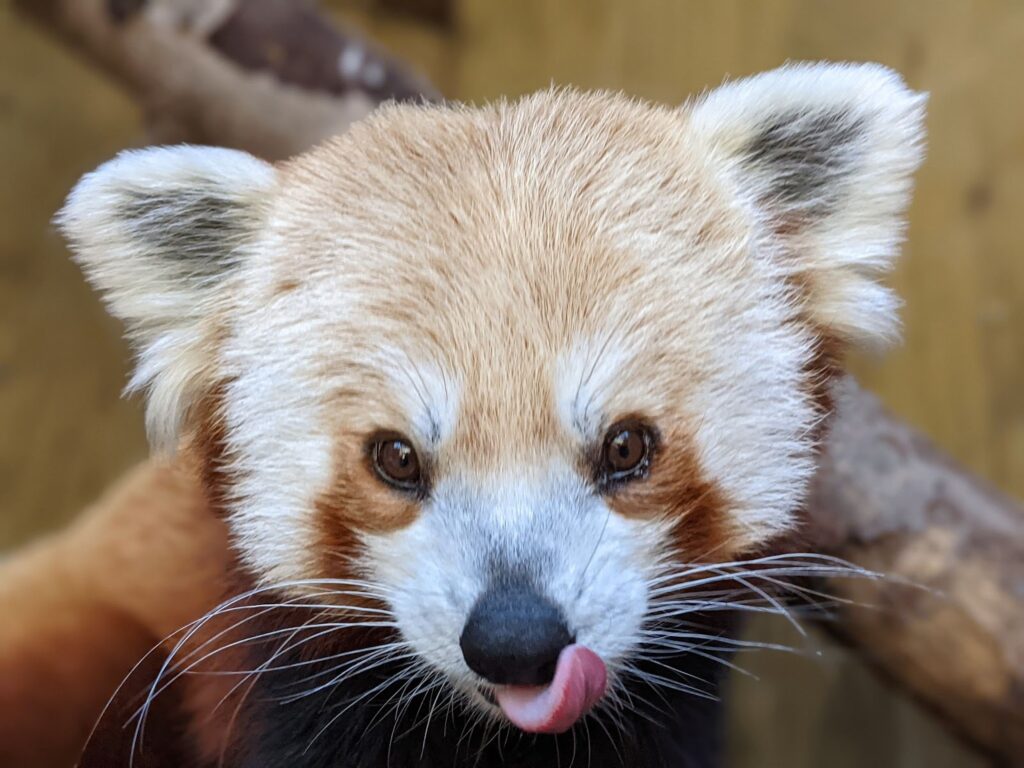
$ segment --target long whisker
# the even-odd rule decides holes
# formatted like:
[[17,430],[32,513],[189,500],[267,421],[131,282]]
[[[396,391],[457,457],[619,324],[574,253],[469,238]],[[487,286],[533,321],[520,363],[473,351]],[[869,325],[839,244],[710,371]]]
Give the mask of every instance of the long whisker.
[[[783,617],[802,638],[809,636],[799,618],[819,618],[835,607],[862,604],[817,587],[815,582],[833,579],[881,580],[889,577],[832,556],[809,553],[787,553],[725,562],[682,563],[663,558],[654,565],[654,575],[647,580],[649,604],[638,634],[639,648],[634,656],[621,665],[625,677],[643,682],[664,700],[659,690],[672,690],[698,697],[713,698],[713,693],[685,682],[681,678],[695,679],[709,687],[713,684],[673,665],[670,660],[682,655],[696,656],[743,674],[752,674],[729,659],[737,651],[765,650],[792,653],[807,653],[806,649],[781,643],[763,642],[734,637],[720,625],[702,624],[699,618],[708,614],[732,612],[777,615]],[[625,686],[615,685],[609,691],[607,712],[614,713],[622,703],[621,695],[631,697],[636,693]],[[662,668],[663,673],[652,671],[652,667]]]
[[317,731],[308,744],[303,754],[307,753],[316,741],[347,711],[362,701],[386,689],[402,679],[396,674],[390,676],[381,683],[349,701],[345,706],[341,707],[337,713],[331,717],[325,725]]
[[[330,680],[314,687],[279,699],[280,703],[291,703],[314,695],[322,691],[336,689],[339,684],[357,674],[366,673],[394,662],[415,659],[417,654],[413,651],[399,655],[394,655],[394,650],[390,648],[385,648],[374,651],[370,654],[353,662],[349,662],[348,666],[341,665],[333,671],[338,672]],[[341,672],[336,671],[341,668]]]
[[[235,724],[244,706],[255,686],[262,676],[262,671],[258,671],[253,674],[244,677],[229,690],[214,707],[211,711],[210,718],[242,686],[248,683],[244,692],[238,697],[238,701],[227,724],[218,760],[218,768],[223,768],[230,742],[230,737],[234,729]],[[282,652],[280,648],[268,659],[267,664],[271,664],[276,657]],[[282,642],[282,647],[287,646],[294,634]],[[297,634],[305,624],[294,630]],[[315,615],[308,623],[318,620]]]
[[[232,648],[295,632],[296,627],[287,627],[269,631],[252,637],[248,637],[219,646],[196,659],[183,669],[175,671],[173,675],[154,689],[151,698],[154,698],[171,686],[182,676],[189,673],[205,661]],[[332,630],[372,627],[393,628],[397,625],[393,622],[361,622],[339,623],[319,623],[307,625],[304,629],[319,629],[328,628]],[[133,714],[132,718],[139,717],[145,710],[143,705]]]
[[[354,595],[385,600],[389,593],[378,585],[366,581],[349,579],[306,579],[263,585],[234,596],[220,604],[203,616],[167,636],[159,645],[163,645],[176,636],[180,636],[168,654],[149,689],[144,702],[128,721],[127,726],[134,718],[135,722],[130,754],[130,766],[134,765],[135,754],[141,749],[146,719],[155,697],[167,687],[160,684],[173,663],[178,666],[181,662],[176,659],[178,653],[202,627],[214,618],[236,609],[253,610],[252,606],[242,605],[244,601],[269,592],[286,592],[297,589],[314,589],[323,594],[340,594],[339,586],[357,589]],[[266,605],[261,610],[271,610],[282,607],[296,609],[293,601]],[[347,606],[333,605],[325,606],[332,610],[344,610]],[[361,605],[361,610],[370,607]]]

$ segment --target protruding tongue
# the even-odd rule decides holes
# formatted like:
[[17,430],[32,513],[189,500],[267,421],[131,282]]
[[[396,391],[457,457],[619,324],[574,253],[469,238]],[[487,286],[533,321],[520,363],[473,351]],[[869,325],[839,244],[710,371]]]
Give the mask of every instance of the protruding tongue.
[[597,654],[582,645],[570,645],[563,649],[558,658],[554,677],[550,685],[537,687],[519,686],[503,686],[496,689],[495,693],[498,704],[511,722],[524,731],[536,733],[561,733],[568,730],[590,710],[605,693],[607,676],[605,664]]

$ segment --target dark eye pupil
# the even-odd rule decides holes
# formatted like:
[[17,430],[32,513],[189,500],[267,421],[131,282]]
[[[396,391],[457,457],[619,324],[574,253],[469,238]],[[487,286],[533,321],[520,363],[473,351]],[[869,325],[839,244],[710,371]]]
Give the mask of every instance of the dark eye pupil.
[[419,479],[419,467],[417,455],[411,445],[402,440],[392,440],[377,444],[374,454],[374,462],[380,475],[389,482],[406,487],[416,484]]
[[623,429],[613,435],[607,444],[606,459],[610,471],[614,474],[624,474],[629,473],[641,467],[648,453],[648,441],[644,431],[636,429]]

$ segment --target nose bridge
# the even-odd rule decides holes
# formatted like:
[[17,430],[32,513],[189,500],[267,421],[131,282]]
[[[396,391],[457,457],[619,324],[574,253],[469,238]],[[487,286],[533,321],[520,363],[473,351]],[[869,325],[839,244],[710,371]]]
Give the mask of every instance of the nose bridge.
[[558,560],[559,545],[570,533],[567,523],[568,513],[563,490],[548,477],[535,477],[529,478],[510,478],[492,483],[483,505],[476,512],[477,524],[483,527],[484,539],[487,543],[487,581],[494,586],[528,584],[542,592],[545,578]]
[[589,544],[599,526],[594,524],[589,497],[583,484],[569,467],[555,465],[527,474],[497,472],[473,476],[466,474],[449,477],[444,485],[436,490],[435,504],[426,521],[436,541],[432,549],[453,566],[457,562],[467,597],[472,583],[472,601],[488,589],[513,584],[526,584],[542,595],[557,601],[562,595],[559,588],[572,573],[572,564],[580,547]]
[[526,467],[554,456],[568,447],[568,437],[558,418],[550,363],[551,354],[531,323],[529,312],[495,313],[491,306],[487,319],[476,332],[487,332],[492,338],[474,348],[473,357],[463,374],[464,390],[450,452],[465,469],[478,475],[502,471],[509,467]]

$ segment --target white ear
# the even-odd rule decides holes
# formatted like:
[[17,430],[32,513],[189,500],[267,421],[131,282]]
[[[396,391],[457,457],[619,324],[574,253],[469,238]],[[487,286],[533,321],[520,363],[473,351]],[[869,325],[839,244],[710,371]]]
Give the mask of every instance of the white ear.
[[848,340],[872,342],[892,338],[897,325],[897,299],[878,280],[890,268],[902,237],[905,211],[912,186],[911,176],[922,158],[925,95],[910,91],[896,73],[878,64],[797,64],[724,85],[690,106],[693,128],[762,219],[796,280],[806,291],[808,317],[823,330]]
[[129,390],[148,390],[147,425],[154,444],[171,447],[192,400],[209,382],[213,361],[212,339],[225,298],[225,285],[260,228],[275,175],[272,166],[242,152],[217,148],[184,146],[124,152],[80,180],[55,219],[89,280],[102,294],[112,314],[123,320],[137,349],[138,363]]

